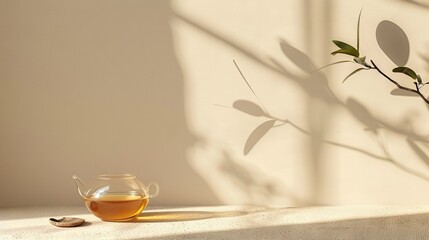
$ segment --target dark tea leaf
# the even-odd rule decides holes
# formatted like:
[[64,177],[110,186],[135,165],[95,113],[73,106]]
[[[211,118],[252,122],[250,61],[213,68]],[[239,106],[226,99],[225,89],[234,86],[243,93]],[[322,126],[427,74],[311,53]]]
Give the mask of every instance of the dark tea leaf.
[[407,67],[397,67],[392,70],[393,72],[402,73],[409,76],[410,77],[414,79],[418,78],[417,77],[417,74],[411,69]]
[[355,57],[359,57],[359,53],[357,49],[350,45],[344,42],[336,40],[333,40],[333,43],[340,48],[340,49],[331,53],[333,55],[340,53],[350,55]]

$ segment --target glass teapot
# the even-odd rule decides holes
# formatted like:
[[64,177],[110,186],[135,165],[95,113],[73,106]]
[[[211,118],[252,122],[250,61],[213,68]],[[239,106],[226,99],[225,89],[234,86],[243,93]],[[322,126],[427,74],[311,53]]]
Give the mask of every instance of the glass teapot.
[[[97,183],[91,187],[87,185],[75,175],[73,177],[76,183],[79,193],[83,198],[86,206],[90,212],[99,218],[105,221],[125,221],[130,220],[137,216],[145,209],[149,202],[149,198],[153,198],[157,196],[159,191],[159,187],[157,183],[154,182],[150,183],[146,186],[138,180],[137,180],[135,175],[129,174],[104,174],[97,177]],[[152,194],[148,193],[151,186],[153,186],[155,192]]]

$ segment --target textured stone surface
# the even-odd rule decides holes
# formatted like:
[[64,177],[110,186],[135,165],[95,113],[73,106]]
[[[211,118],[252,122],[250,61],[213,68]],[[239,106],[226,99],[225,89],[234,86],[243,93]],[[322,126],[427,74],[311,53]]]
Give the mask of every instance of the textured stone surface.
[[[82,207],[37,207],[15,208],[0,208],[0,239],[126,239],[251,239],[370,239],[429,239],[429,206],[371,206],[325,207],[290,208],[276,207],[251,207],[219,206],[217,207],[156,208],[145,210],[143,214],[133,222],[104,222],[89,213]],[[62,216],[83,218],[87,221],[81,226],[73,228],[59,228],[51,225],[48,221],[50,217],[62,218]]]

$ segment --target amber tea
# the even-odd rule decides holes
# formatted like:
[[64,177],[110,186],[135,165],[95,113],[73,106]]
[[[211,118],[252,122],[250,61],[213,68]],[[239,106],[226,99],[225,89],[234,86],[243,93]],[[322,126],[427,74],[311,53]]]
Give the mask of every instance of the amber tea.
[[[149,203],[149,199],[157,196],[159,192],[159,187],[156,182],[152,182],[146,185],[145,185],[137,179],[135,175],[129,174],[123,174],[102,174],[97,177],[98,181],[93,185],[88,185],[75,175],[73,175],[79,193],[82,197],[86,206],[90,212],[99,218],[106,221],[127,221],[138,216],[146,207]],[[151,189],[155,191],[151,195],[150,191]]]
[[127,195],[103,195],[98,197],[91,196],[90,198],[84,198],[84,201],[87,207],[92,213],[98,217],[103,220],[110,221],[119,221],[128,220],[133,218],[140,214],[145,208],[148,205],[149,199],[141,196]]

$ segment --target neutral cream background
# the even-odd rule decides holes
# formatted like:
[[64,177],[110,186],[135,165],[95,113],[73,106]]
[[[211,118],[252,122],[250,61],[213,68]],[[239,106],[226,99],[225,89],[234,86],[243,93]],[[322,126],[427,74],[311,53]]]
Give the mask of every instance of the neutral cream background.
[[[335,49],[330,40],[335,39],[355,43],[355,25],[360,9],[364,8],[362,17],[361,50],[387,72],[396,65],[379,48],[376,37],[377,25],[385,19],[399,25],[409,39],[410,54],[408,64],[428,80],[429,34],[424,31],[429,19],[429,8],[422,3],[396,0],[360,1],[328,0],[231,1],[227,0],[127,1],[22,1],[0,0],[0,190],[0,206],[23,205],[54,205],[81,204],[71,176],[75,173],[91,183],[99,173],[118,172],[134,173],[145,182],[155,180],[160,184],[161,192],[152,205],[274,204],[293,206],[320,204],[429,204],[429,145],[427,141],[429,113],[426,105],[418,98],[391,96],[393,86],[374,72],[362,72],[341,85],[342,79],[354,69],[354,65],[339,65],[314,74],[307,73],[318,66],[346,58],[342,56],[331,57],[329,53]],[[235,59],[270,115],[290,122],[267,132],[247,155],[242,154],[245,144],[253,130],[268,119],[245,114],[231,107],[236,100],[247,100],[260,104],[241,78],[233,63]],[[398,36],[385,36],[385,42]],[[397,77],[405,83],[408,79]]]

